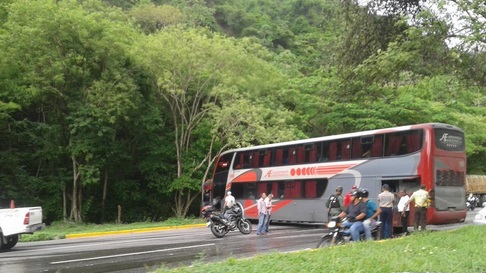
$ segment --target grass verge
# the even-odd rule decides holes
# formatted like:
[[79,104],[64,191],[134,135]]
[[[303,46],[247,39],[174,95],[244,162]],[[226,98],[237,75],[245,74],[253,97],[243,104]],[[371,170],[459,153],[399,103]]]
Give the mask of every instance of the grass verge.
[[244,273],[253,272],[283,272],[287,273],[314,272],[410,272],[486,272],[486,260],[484,256],[486,241],[486,226],[469,226],[464,228],[448,231],[427,231],[404,237],[389,240],[353,243],[327,248],[301,251],[293,253],[281,254],[276,253],[256,256],[250,259],[240,259],[230,258],[222,262],[210,264],[205,264],[204,257],[190,267],[182,267],[173,269],[162,268],[154,272],[191,273],[215,273],[240,272]]
[[205,223],[204,219],[196,218],[181,219],[171,218],[163,222],[140,222],[128,224],[103,224],[99,225],[95,224],[88,224],[68,222],[55,222],[48,226],[43,230],[30,234],[22,235],[20,241],[22,242],[41,241],[45,240],[64,239],[68,234],[83,233],[92,233],[140,229],[161,227],[180,226]]

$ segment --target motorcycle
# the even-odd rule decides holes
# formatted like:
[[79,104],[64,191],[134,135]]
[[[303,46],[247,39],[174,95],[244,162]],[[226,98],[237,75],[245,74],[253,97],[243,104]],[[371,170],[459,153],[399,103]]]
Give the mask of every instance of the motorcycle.
[[[328,246],[340,245],[352,241],[351,234],[346,232],[350,229],[343,227],[343,223],[347,221],[347,218],[343,218],[333,217],[326,226],[329,230],[329,232],[325,234],[321,237],[319,242],[317,243],[316,248],[320,248]],[[371,232],[372,237],[376,240],[380,240],[380,231],[382,223],[383,222],[377,221]],[[365,240],[365,235],[364,231],[360,233],[360,240],[363,241]]]
[[208,226],[215,237],[220,238],[225,236],[228,232],[238,230],[244,234],[250,234],[252,230],[252,225],[250,221],[244,217],[244,212],[243,207],[240,203],[236,203],[233,207],[228,209],[227,213],[227,217],[221,213],[215,210],[215,205],[218,201],[215,199],[212,205],[208,205],[202,208],[201,212],[201,216],[205,219],[207,219],[207,228]]
[[475,197],[470,197],[466,200],[466,204],[467,210],[475,210],[477,201]]

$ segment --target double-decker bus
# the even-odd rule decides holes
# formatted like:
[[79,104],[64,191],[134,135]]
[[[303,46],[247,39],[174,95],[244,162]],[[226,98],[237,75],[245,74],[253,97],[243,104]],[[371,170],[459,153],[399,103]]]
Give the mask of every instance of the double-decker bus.
[[[465,194],[466,158],[464,132],[455,126],[438,123],[428,123],[306,139],[230,150],[222,153],[216,162],[212,178],[203,184],[202,203],[206,204],[212,202],[214,198],[224,199],[226,190],[231,190],[234,197],[244,205],[246,216],[251,219],[258,219],[256,202],[262,192],[274,194],[273,205],[272,222],[321,223],[328,221],[325,203],[338,186],[342,186],[345,194],[354,185],[368,189],[371,199],[376,199],[384,184],[389,184],[391,192],[397,193],[404,188],[410,194],[424,184],[430,193],[431,198],[427,216],[427,224],[440,224],[462,222],[466,218]],[[400,225],[398,218],[393,225]]]

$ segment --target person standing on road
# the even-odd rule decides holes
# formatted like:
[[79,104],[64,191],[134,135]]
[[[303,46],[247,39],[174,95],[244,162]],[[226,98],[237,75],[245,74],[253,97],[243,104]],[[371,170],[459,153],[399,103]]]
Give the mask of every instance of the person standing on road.
[[392,224],[393,216],[393,204],[395,200],[394,194],[390,193],[389,189],[390,189],[388,184],[384,184],[382,187],[382,192],[378,196],[378,200],[379,206],[381,210],[380,219],[383,223],[383,226],[381,232],[381,238],[384,239],[392,238],[392,232],[393,226],[392,228],[393,222]]
[[344,200],[344,207],[347,208],[351,202],[351,192],[355,191],[357,188],[356,184],[355,186],[354,184],[351,189],[352,190],[348,192],[345,196],[343,202]]
[[224,201],[224,216],[227,216],[227,214],[226,212],[233,207],[236,203],[234,196],[233,197],[231,191],[227,191],[227,194]]
[[415,191],[405,205],[409,205],[412,201],[415,203],[414,210],[415,208],[414,221],[414,231],[418,231],[419,229],[419,225],[421,231],[425,231],[426,230],[427,210],[428,204],[429,194],[426,190],[426,186],[425,185],[421,185],[419,190]]
[[255,234],[259,235],[262,235],[263,230],[265,222],[266,214],[266,207],[265,205],[266,193],[262,192],[264,193],[261,193],[261,197],[257,202],[258,216],[259,216],[258,220],[257,233]]
[[335,194],[331,194],[325,205],[327,209],[328,213],[328,221],[333,217],[339,215],[343,210],[344,212],[344,201],[342,195],[343,189],[341,186],[337,186],[339,187],[336,187],[336,192]]
[[406,235],[410,234],[409,233],[408,230],[408,226],[409,212],[410,206],[406,205],[408,201],[410,198],[407,194],[405,189],[401,189],[399,193],[400,198],[399,202],[397,206],[398,211],[400,214],[401,221],[402,227],[402,233]]
[[269,228],[270,220],[272,212],[272,207],[273,209],[274,205],[272,205],[273,194],[271,192],[265,199],[264,201],[266,210],[266,213],[264,227],[263,229],[264,233],[268,233],[269,232]]

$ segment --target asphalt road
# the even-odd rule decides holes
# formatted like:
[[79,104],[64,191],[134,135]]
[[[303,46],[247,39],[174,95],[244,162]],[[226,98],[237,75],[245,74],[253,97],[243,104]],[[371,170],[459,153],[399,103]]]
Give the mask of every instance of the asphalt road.
[[[256,254],[275,252],[289,252],[312,248],[324,231],[322,227],[272,225],[270,234],[258,237],[255,233],[256,225],[250,235],[244,235],[239,232],[231,232],[221,239],[215,238],[207,227],[202,227],[186,229],[158,231],[143,233],[94,237],[27,243],[18,243],[11,251],[0,252],[0,272],[19,273],[42,272],[88,272],[92,273],[103,272],[115,272],[126,273],[149,272],[163,266],[168,267],[186,266],[195,263],[217,261],[232,257],[238,258],[254,256]],[[428,229],[442,230],[460,227],[471,223],[476,212],[469,212],[465,223],[440,226],[428,226]]]

